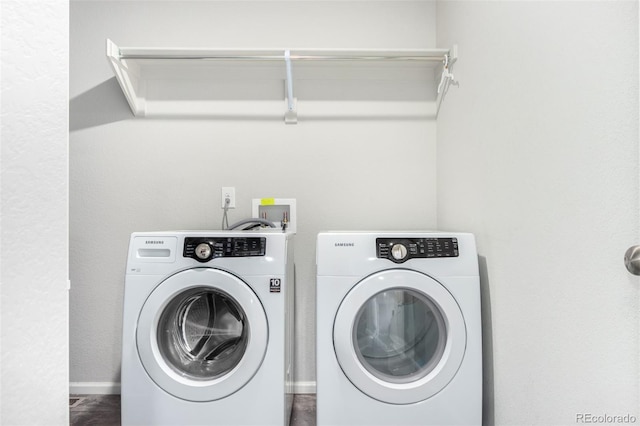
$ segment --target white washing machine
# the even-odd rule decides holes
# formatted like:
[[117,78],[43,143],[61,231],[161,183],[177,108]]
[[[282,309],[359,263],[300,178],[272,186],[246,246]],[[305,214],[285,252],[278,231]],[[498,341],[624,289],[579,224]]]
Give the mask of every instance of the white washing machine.
[[293,356],[292,338],[294,309],[293,254],[293,235],[275,231],[219,231],[215,232],[163,232],[135,233],[131,236],[125,280],[121,380],[122,425],[288,425],[292,406]]
[[412,232],[330,232],[317,235],[317,425],[373,426],[378,425],[482,425],[482,381],[481,316],[479,274],[475,240],[472,234]]

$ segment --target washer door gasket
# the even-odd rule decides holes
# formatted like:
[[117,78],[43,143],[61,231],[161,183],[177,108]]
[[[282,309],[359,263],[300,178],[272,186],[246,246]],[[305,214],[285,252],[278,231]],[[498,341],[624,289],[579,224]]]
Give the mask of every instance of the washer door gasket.
[[230,372],[240,361],[244,355],[250,334],[250,328],[244,310],[227,294],[218,289],[206,287],[195,287],[178,294],[165,307],[158,322],[157,333],[158,346],[163,358],[178,373],[189,377],[194,380],[213,380]]

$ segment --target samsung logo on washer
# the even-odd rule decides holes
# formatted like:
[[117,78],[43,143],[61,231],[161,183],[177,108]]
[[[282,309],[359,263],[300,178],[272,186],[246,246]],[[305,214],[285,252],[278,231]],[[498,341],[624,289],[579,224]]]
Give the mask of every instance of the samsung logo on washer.
[[165,242],[161,240],[147,240],[146,239],[145,244],[154,244],[152,245],[164,244]]
[[335,245],[335,247],[354,247],[355,245],[355,243],[351,242],[337,242],[333,245]]

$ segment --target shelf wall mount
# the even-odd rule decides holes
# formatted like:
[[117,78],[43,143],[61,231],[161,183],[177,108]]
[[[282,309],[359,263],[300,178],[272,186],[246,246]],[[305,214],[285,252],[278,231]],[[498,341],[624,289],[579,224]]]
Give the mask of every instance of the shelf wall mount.
[[293,95],[293,80],[290,50],[284,50],[284,58],[286,66],[286,87],[287,105],[287,109],[285,113],[285,124],[297,124],[297,112],[295,108],[295,99]]
[[[296,124],[298,120],[297,100],[294,95],[294,63],[333,62],[352,64],[366,62],[378,64],[405,62],[426,64],[430,69],[435,69],[437,87],[435,115],[436,119],[449,85],[458,85],[452,74],[452,67],[458,57],[457,44],[450,49],[273,49],[266,48],[254,49],[163,48],[120,47],[108,38],[106,44],[106,56],[134,116],[190,117],[195,116],[252,116],[253,112],[229,102],[216,104],[203,109],[201,99],[194,101],[180,94],[181,86],[171,87],[157,99],[159,88],[163,86],[157,83],[160,77],[177,82],[193,80],[195,84],[206,84],[207,73],[216,69],[221,64],[225,65],[243,63],[256,64],[266,69],[270,73],[268,78],[282,78],[284,84],[285,108],[283,120],[287,124]],[[240,80],[244,74],[240,73],[234,80]],[[188,87],[197,92],[198,88]],[[266,116],[255,113],[260,117]]]
[[457,45],[454,45],[449,53],[444,56],[442,70],[439,83],[437,87],[436,112],[436,117],[438,116],[442,102],[451,84],[458,86],[459,82],[455,78],[452,72],[453,66],[457,59],[458,58]]
[[109,39],[106,40],[106,54],[110,65],[134,116],[145,116],[144,99],[140,91],[138,71],[128,67],[128,63],[122,56],[119,47]]

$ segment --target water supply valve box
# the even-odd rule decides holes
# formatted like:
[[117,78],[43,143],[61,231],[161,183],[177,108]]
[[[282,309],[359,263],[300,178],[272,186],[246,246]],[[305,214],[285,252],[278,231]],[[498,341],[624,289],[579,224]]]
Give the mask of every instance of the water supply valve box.
[[252,199],[252,216],[256,218],[266,219],[272,222],[281,229],[283,226],[286,232],[296,233],[296,227],[297,223],[296,216],[296,199],[270,198],[262,198],[258,199]]

